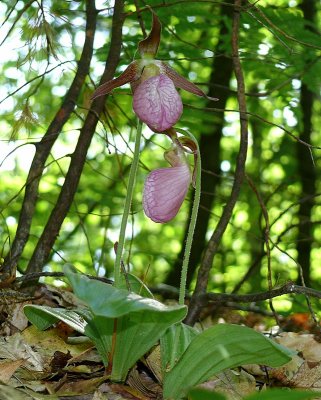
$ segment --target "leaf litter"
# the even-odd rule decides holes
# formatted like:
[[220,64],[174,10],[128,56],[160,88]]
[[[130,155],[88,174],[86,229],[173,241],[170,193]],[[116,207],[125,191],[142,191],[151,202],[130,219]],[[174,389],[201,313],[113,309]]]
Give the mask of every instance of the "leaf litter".
[[[126,384],[111,383],[106,375],[102,360],[88,338],[80,336],[63,323],[57,323],[55,327],[41,331],[29,325],[23,313],[23,306],[32,302],[28,301],[2,305],[1,315],[8,318],[2,318],[0,329],[0,400],[41,399],[73,399],[77,400],[130,399],[161,399],[160,375],[154,372],[161,367],[159,357],[154,357],[152,361],[148,356],[134,367],[130,373]],[[276,342],[297,352],[290,363],[281,367],[267,369],[258,365],[250,365],[220,373],[200,386],[204,388],[224,394],[227,400],[237,400],[258,390],[263,390],[271,386],[286,387],[321,391],[321,346],[314,334],[306,333],[284,332],[275,338]],[[80,302],[70,291],[42,285],[42,297],[32,303],[57,307],[78,307]]]

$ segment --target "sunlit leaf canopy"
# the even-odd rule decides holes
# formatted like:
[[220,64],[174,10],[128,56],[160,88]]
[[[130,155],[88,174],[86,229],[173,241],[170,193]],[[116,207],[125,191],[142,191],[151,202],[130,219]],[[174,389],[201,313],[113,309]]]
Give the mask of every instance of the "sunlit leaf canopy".
[[[210,281],[210,289],[232,291],[258,257],[260,262],[255,274],[243,284],[241,291],[257,290],[267,287],[267,260],[264,248],[264,230],[266,223],[257,196],[258,192],[269,214],[271,259],[274,284],[298,277],[297,252],[299,218],[298,211],[304,197],[298,169],[299,152],[297,139],[303,127],[300,100],[302,85],[314,94],[312,116],[311,145],[320,147],[320,83],[321,79],[320,4],[316,1],[315,24],[310,23],[313,29],[307,29],[299,2],[292,0],[280,0],[276,2],[259,1],[259,11],[248,3],[241,14],[240,54],[246,86],[250,134],[249,149],[246,170],[250,180],[246,180],[214,263]],[[35,149],[34,145],[43,135],[59,107],[73,78],[84,40],[85,30],[85,1],[41,1],[17,1],[15,5],[5,0],[0,3],[1,26],[0,35],[1,52],[0,99],[1,114],[0,127],[1,218],[0,223],[0,245],[2,257],[7,253],[15,234],[27,175]],[[136,119],[131,107],[132,99],[129,85],[117,89],[109,96],[88,153],[86,163],[73,204],[63,225],[45,269],[59,272],[66,261],[88,273],[111,275],[114,258],[114,245],[117,241],[135,135]],[[217,1],[148,1],[163,25],[161,42],[157,56],[208,93],[214,61],[222,59],[222,69],[231,57],[231,18],[227,11],[232,3]],[[133,272],[152,285],[165,281],[181,249],[192,192],[187,197],[177,217],[168,224],[154,224],[143,214],[141,201],[144,180],[150,170],[168,165],[163,158],[164,149],[171,147],[168,138],[145,127],[139,170],[127,234],[124,262]],[[59,194],[94,90],[102,74],[109,47],[114,3],[110,1],[95,1],[99,12],[90,71],[74,111],[53,147],[40,183],[40,191],[29,238],[18,267],[23,272]],[[203,188],[203,196],[213,196],[213,207],[210,211],[207,240],[215,227],[230,194],[239,142],[239,120],[235,79],[232,75],[229,87],[221,87],[217,81],[210,90],[227,92],[228,98],[225,109],[181,90],[185,110],[177,126],[190,131],[198,138],[212,134],[213,128],[225,115],[219,151],[219,171],[208,171],[207,174],[220,173],[215,188]],[[137,46],[151,26],[151,14],[143,1],[136,2],[142,11],[137,14],[135,2],[126,1],[121,59],[117,69],[118,76],[137,55]],[[316,179],[312,216],[311,280],[317,289],[320,285],[319,260],[321,256],[320,201],[320,179]],[[301,150],[309,152],[311,165],[319,177],[321,150],[301,144]]]

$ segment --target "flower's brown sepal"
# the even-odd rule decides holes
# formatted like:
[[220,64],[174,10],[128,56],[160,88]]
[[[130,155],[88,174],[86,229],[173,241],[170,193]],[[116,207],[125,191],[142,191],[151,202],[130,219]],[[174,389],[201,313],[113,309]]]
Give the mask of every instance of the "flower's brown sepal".
[[162,27],[160,22],[157,16],[153,11],[151,8],[152,16],[153,14],[152,27],[150,33],[147,38],[146,38],[139,42],[138,46],[138,50],[142,58],[155,58],[155,57],[157,53],[160,41]]
[[177,133],[174,127],[172,127],[163,132],[165,134],[171,139],[173,143],[177,144],[177,142],[178,138]]
[[219,99],[207,96],[205,92],[204,92],[197,86],[193,83],[189,81],[185,78],[179,74],[165,63],[162,64],[165,70],[166,75],[171,79],[176,87],[183,89],[189,92],[198,96],[204,97],[210,100],[214,101],[218,101]]
[[[191,138],[184,136],[180,136],[180,137],[176,139],[177,141],[177,143],[181,148],[182,146],[184,151],[192,154],[196,154],[198,152],[197,145]],[[189,150],[189,151],[186,149],[187,147]]]
[[93,100],[98,97],[105,95],[109,93],[114,89],[123,85],[129,82],[131,82],[139,78],[138,68],[136,60],[130,64],[120,76],[104,83],[96,89],[92,97],[92,101]]

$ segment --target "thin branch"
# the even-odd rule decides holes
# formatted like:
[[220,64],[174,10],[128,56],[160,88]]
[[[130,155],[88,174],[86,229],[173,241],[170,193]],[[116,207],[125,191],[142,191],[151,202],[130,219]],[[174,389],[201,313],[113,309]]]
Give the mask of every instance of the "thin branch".
[[281,219],[281,217],[287,214],[291,208],[298,206],[303,203],[309,201],[311,201],[311,199],[321,196],[321,193],[317,193],[313,195],[309,195],[301,198],[297,201],[292,203],[287,207],[280,212],[278,216],[274,219],[270,226],[272,227],[274,225]]
[[[29,2],[25,4],[25,5],[18,13],[15,19],[11,25],[9,30],[4,38],[0,44],[1,47],[3,44],[7,39],[8,38],[15,27],[15,26],[24,13],[35,1],[36,0],[30,0]],[[8,16],[2,24],[3,25],[9,17],[10,13]],[[16,7],[14,6],[12,10]],[[16,5],[18,2],[17,0]]]
[[235,176],[230,197],[224,209],[221,217],[209,241],[203,257],[197,279],[195,291],[193,295],[186,320],[187,324],[193,325],[198,318],[199,310],[197,303],[192,300],[206,291],[210,272],[214,258],[222,239],[222,237],[227,227],[232,215],[234,207],[237,201],[244,178],[248,144],[248,122],[245,91],[244,78],[239,56],[239,36],[240,12],[242,0],[235,0],[235,4],[233,20],[232,35],[232,51],[234,70],[237,82],[238,92],[237,96],[239,105],[240,119],[240,145],[236,163]]
[[[264,13],[260,8],[252,4],[248,1],[247,3],[251,7],[246,11],[254,18],[259,22],[260,22],[258,19],[253,16],[253,14],[248,11],[250,9],[252,9],[264,19],[268,25],[269,25],[276,31],[280,33],[286,38],[291,41],[295,42],[301,45],[315,49],[321,50],[321,47],[308,42],[303,41],[296,38],[290,35],[286,32],[273,23]],[[275,34],[273,31],[273,34],[277,37]]]
[[[258,191],[253,182],[247,175],[246,178],[257,199],[260,206],[265,223],[264,236],[264,240],[266,249],[267,263],[267,271],[268,271],[267,275],[268,285],[269,291],[271,291],[273,286],[272,281],[271,255],[270,238],[270,225],[269,216],[268,212],[261,195]],[[278,325],[280,325],[280,321],[276,312],[273,305],[272,299],[269,299],[269,305],[272,312]]]
[[144,38],[148,37],[147,36],[146,30],[143,18],[142,17],[139,5],[137,0],[134,0],[134,3],[136,8],[137,18],[141,28],[142,32]]
[[[257,114],[247,111],[243,114],[254,117],[267,124],[278,128],[285,132],[288,135],[297,142],[311,149],[316,149],[321,150],[321,146],[316,146],[306,142],[302,140],[298,137],[296,136],[290,131],[283,126],[279,124],[275,123],[264,118]],[[230,109],[213,108],[207,107],[198,107],[183,103],[184,107],[192,109],[200,110],[210,112],[219,112],[223,113],[227,112],[240,113],[240,110]]]
[[72,61],[68,60],[66,61],[61,62],[50,69],[45,68],[47,69],[44,72],[29,80],[13,91],[11,92],[6,96],[2,99],[0,100],[0,104],[2,103],[10,97],[14,95],[26,86],[30,84],[34,81],[38,79],[43,79],[43,78],[45,75],[50,73],[57,68],[67,63],[72,63]]
[[287,283],[278,288],[273,289],[265,292],[249,294],[242,295],[238,294],[231,294],[209,293],[202,294],[198,296],[198,302],[203,306],[210,302],[215,302],[222,303],[230,301],[241,303],[247,303],[263,301],[267,300],[287,294],[301,294],[319,299],[321,300],[321,292],[317,290],[307,287],[296,285],[292,282],[287,282]]
[[232,291],[232,293],[237,293],[243,285],[244,283],[248,281],[248,280],[253,274],[260,265],[263,258],[266,254],[265,250],[264,252],[263,250],[254,260],[246,272],[241,278],[240,280],[235,286]]
[[[286,86],[291,84],[294,79],[301,79],[314,65],[320,61],[321,56],[316,56],[311,62],[307,63],[301,71],[288,76],[285,80],[279,83],[267,91],[261,92],[245,92],[246,96],[251,97],[267,97],[271,95]],[[266,66],[267,63],[271,64],[275,67],[275,63],[279,63],[284,62],[280,59],[275,59],[274,57],[264,58],[255,57],[253,58],[245,57],[243,52],[242,60],[250,60],[259,62],[263,62]],[[236,94],[238,92],[227,86],[216,83],[215,84],[200,82],[193,82],[198,86],[212,86],[217,88],[221,88],[225,90],[230,93]],[[205,60],[213,57],[206,57],[192,58],[185,57],[187,58],[176,58],[176,60],[187,60],[192,61],[200,59],[204,59]],[[215,54],[214,58],[223,57],[229,57],[223,53],[221,54]],[[162,58],[163,61],[171,59]]]
[[[22,282],[24,283],[30,281],[34,281],[40,278],[41,277],[54,277],[58,278],[65,277],[65,274],[62,272],[37,272],[33,273],[29,273],[17,278],[15,282],[19,283]],[[107,278],[103,277],[99,277],[86,274],[83,274],[90,279],[94,280],[98,280],[104,282],[108,284],[113,284],[113,281]]]
[[[233,308],[237,307],[235,303],[255,303],[272,299],[284,295],[291,294],[298,294],[316,298],[321,300],[321,291],[320,291],[304,286],[297,285],[290,281],[281,286],[264,292],[245,294],[223,293],[218,293],[210,292],[201,294],[197,296],[193,296],[201,309],[210,303],[217,303],[225,306],[228,302],[233,302]],[[165,298],[170,299],[178,299],[179,294],[177,288],[166,285],[162,285],[151,288],[152,293],[160,295]],[[191,298],[188,294],[186,297]],[[251,309],[246,311],[252,311]],[[268,315],[272,317],[272,314]]]
[[[303,270],[302,267],[297,260],[294,259],[289,253],[284,250],[283,250],[275,243],[271,242],[275,248],[277,248],[280,252],[284,254],[288,257],[297,265],[299,273],[302,283],[302,288],[307,288],[305,282],[303,274]],[[309,297],[305,292],[304,294],[306,299],[307,305],[311,315],[316,327],[318,327],[319,332],[321,330],[317,317],[312,307],[312,305]]]
[[[20,1],[18,0],[16,0],[14,6],[13,4],[11,8],[2,22],[0,26],[1,29],[9,19],[11,15],[14,11],[18,2]],[[34,1],[36,0],[32,0]]]
[[[305,64],[304,69],[299,72],[292,74],[289,78],[270,89],[269,91],[263,92],[254,93],[250,92],[246,92],[246,95],[250,97],[266,97],[277,91],[287,85],[291,83],[292,83],[293,79],[302,79],[307,72],[317,63],[321,60],[321,56],[318,56],[310,62]],[[266,60],[263,61],[266,63]]]
[[[219,7],[224,6],[234,7],[234,5],[230,3],[220,1],[212,0],[176,0],[178,1],[173,1],[169,3],[164,2],[159,4],[153,5],[153,9],[172,7],[173,6],[186,3],[186,4],[191,3],[209,3],[215,5]],[[140,12],[150,11],[149,5],[145,7],[140,9]],[[132,15],[138,11],[131,11],[126,14],[126,17]]]

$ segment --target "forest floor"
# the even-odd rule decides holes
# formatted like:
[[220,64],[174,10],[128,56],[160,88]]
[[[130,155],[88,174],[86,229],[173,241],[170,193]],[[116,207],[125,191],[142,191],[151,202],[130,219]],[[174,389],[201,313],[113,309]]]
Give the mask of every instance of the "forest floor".
[[[113,383],[108,380],[103,363],[93,344],[85,337],[80,336],[72,328],[61,322],[42,332],[29,323],[23,312],[23,307],[27,304],[35,304],[56,307],[72,308],[77,306],[77,300],[70,291],[40,283],[34,298],[26,299],[18,292],[11,291],[3,292],[1,297],[6,299],[0,305],[0,400],[50,399],[101,400],[138,399],[142,400],[162,398],[161,382],[157,381],[155,372],[157,359],[147,358],[133,368],[125,384]],[[238,400],[252,393],[271,387],[288,387],[321,391],[321,332],[309,323],[309,314],[294,314],[284,322],[282,331],[275,328],[267,329],[266,316],[252,312],[245,313],[222,307],[215,315],[208,309],[202,323],[202,329],[217,323],[230,323],[246,325],[264,333],[274,333],[274,340],[296,352],[291,362],[279,368],[269,368],[258,365],[248,365],[232,370],[225,371],[201,386],[223,394],[227,400]]]

